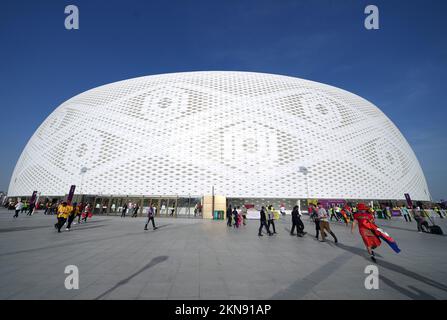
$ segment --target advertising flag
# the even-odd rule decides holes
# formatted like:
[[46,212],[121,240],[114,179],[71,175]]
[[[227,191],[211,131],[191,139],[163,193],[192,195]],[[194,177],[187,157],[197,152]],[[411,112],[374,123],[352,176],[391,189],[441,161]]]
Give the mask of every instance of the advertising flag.
[[67,202],[70,204],[72,201],[74,194],[76,186],[74,185],[73,184],[70,188],[70,190],[67,198]]

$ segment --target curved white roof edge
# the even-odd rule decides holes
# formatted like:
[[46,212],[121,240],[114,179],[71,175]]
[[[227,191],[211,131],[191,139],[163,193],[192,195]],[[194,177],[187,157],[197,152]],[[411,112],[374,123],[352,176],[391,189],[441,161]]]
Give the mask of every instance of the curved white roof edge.
[[[209,194],[213,185],[216,193],[232,197],[359,199],[403,199],[406,192],[415,200],[431,200],[423,172],[413,151],[396,126],[372,103],[352,93],[329,85],[287,76],[237,71],[195,71],[154,75],[119,81],[89,90],[62,103],[42,124],[30,139],[18,161],[11,179],[8,196],[28,196],[36,189],[43,195],[65,195],[72,183],[78,186],[76,193],[126,195],[130,194],[161,195]],[[83,167],[88,169],[86,173],[80,174]]]

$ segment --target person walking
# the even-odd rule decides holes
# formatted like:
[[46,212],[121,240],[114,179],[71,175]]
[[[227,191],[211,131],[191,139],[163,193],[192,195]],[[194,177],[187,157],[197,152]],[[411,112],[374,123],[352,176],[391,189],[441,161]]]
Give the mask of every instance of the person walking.
[[127,205],[128,207],[127,203],[124,203],[123,207],[122,208],[121,214],[121,218],[125,218],[127,209]]
[[403,216],[406,222],[412,222],[411,217],[411,216],[407,207],[406,206],[402,206],[400,209],[401,213]]
[[264,226],[269,236],[271,236],[274,234],[272,233],[271,233],[268,225],[267,224],[267,219],[266,215],[265,208],[263,205],[260,212],[260,225],[258,233],[258,236],[263,236],[262,233],[262,229]]
[[137,217],[138,211],[139,211],[139,207],[138,203],[135,203],[133,210],[132,218],[133,216],[133,218]]
[[315,236],[317,240],[319,239],[320,227],[319,219],[318,218],[318,214],[314,204],[309,204],[308,209],[310,217],[313,221],[315,224],[315,228],[316,234]]
[[352,217],[351,210],[351,208],[347,204],[341,209],[340,210],[341,214],[346,225],[347,227],[350,222],[350,217]]
[[336,214],[335,209],[332,205],[329,209],[330,215],[330,220],[331,222],[334,217],[338,223],[339,220],[337,215]]
[[357,212],[352,215],[354,219],[351,228],[351,232],[352,234],[356,224],[358,224],[360,234],[362,238],[368,253],[372,261],[376,262],[374,250],[381,245],[381,239],[387,242],[390,247],[397,253],[401,252],[397,245],[393,238],[392,238],[375,224],[374,218],[370,212],[369,208],[363,203],[359,203]]
[[419,208],[421,207],[417,207],[416,209],[413,209],[413,214],[414,218],[417,223],[417,229],[419,233],[425,232],[429,232],[429,227],[428,223],[423,215],[423,211]]
[[233,215],[234,223],[233,227],[234,225],[234,228],[239,228],[238,212],[235,206],[232,213]]
[[238,207],[237,210],[238,214],[237,216],[238,226],[241,226],[243,223],[243,218],[242,216],[240,207]]
[[280,205],[280,212],[282,216],[285,216],[286,215],[285,206],[283,203]]
[[301,215],[299,211],[299,209],[297,205],[296,204],[293,208],[292,213],[292,226],[290,234],[293,235],[294,235],[294,231],[296,227],[298,237],[302,237],[307,233],[305,232],[304,231],[304,225],[302,221],[301,220]]
[[198,213],[198,204],[196,204],[194,208],[194,217],[196,217]]
[[32,215],[35,208],[35,203],[33,202],[34,203],[30,203],[28,210],[27,216],[31,216]]
[[232,207],[230,204],[229,207],[228,206],[226,214],[227,220],[227,226],[230,227],[232,226]]
[[337,236],[336,238],[335,234],[331,231],[328,219],[328,215],[326,210],[322,205],[321,203],[317,203],[318,209],[317,213],[320,223],[320,229],[322,234],[322,238],[321,242],[325,242],[326,240],[326,236],[325,231],[327,231],[333,238],[335,243],[338,243]]
[[44,215],[48,215],[46,214],[48,213],[50,208],[50,204],[48,200],[45,204],[45,205]]
[[28,202],[25,200],[24,204],[23,202],[23,208],[22,206],[21,213],[27,212],[26,211],[28,210],[28,206],[29,206]]
[[57,209],[59,204],[55,202],[53,203],[52,204],[50,208],[50,215],[58,214],[57,213]]
[[74,219],[78,216],[79,211],[79,207],[77,203],[75,203],[77,202],[73,203],[72,209],[68,217],[67,221],[67,225],[66,230],[69,231],[70,231],[71,227],[71,223],[72,224]]
[[390,220],[391,220],[391,210],[389,206],[386,206],[384,212],[385,219]]
[[437,213],[441,219],[444,219],[443,215],[440,209],[438,208],[440,207],[435,206],[437,207],[433,207],[435,208],[433,209],[435,213]]
[[269,230],[271,225],[273,228],[273,234],[277,234],[274,221],[274,214],[273,210],[272,205],[269,205],[267,210],[268,218],[268,224]]
[[376,263],[375,254],[373,250],[380,246],[381,242],[379,238],[375,235],[371,229],[371,224],[374,224],[374,219],[371,213],[369,212],[367,207],[361,202],[358,206],[358,212],[354,214],[354,218],[353,223],[351,226],[351,235],[357,223],[358,225],[358,229],[366,248],[368,253],[373,261]]
[[68,217],[72,210],[72,207],[67,204],[68,203],[64,201],[63,203],[58,206],[57,211],[57,219],[58,221],[55,226],[59,234],[61,231],[61,229],[67,220]]
[[246,204],[244,204],[241,209],[241,213],[243,221],[243,225],[245,226],[246,225],[247,215],[247,209],[245,205]]
[[148,209],[148,219],[146,224],[144,230],[148,230],[148,226],[149,222],[152,222],[153,230],[155,230],[159,228],[155,226],[154,216],[155,216],[154,208],[153,210],[152,204],[151,204]]
[[341,213],[341,209],[339,205],[336,205],[334,208],[335,213],[337,216],[339,221],[340,221],[344,220],[342,215]]
[[[81,216],[82,218],[82,213],[84,210],[84,204],[81,202],[78,207],[78,209],[76,213],[76,218],[77,216],[78,222],[76,223],[80,224]],[[74,224],[76,224],[75,222]]]
[[52,202],[48,202],[46,206],[47,206],[46,209],[46,215],[50,215],[52,214],[51,210],[52,212],[52,207],[53,203]]
[[15,213],[13,217],[13,218],[17,218],[19,214],[23,207],[23,202],[20,200],[18,200],[18,201],[14,208],[15,208]]
[[92,205],[89,203],[85,206],[84,211],[82,215],[82,222],[83,220],[85,224],[87,222],[87,218],[91,218],[92,216]]

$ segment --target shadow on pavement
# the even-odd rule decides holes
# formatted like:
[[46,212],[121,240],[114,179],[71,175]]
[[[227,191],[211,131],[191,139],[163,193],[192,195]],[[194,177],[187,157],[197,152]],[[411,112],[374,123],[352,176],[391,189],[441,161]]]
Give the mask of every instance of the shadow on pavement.
[[101,299],[115,290],[121,286],[126,284],[127,283],[133,278],[148,269],[154,266],[167,260],[169,256],[159,256],[154,258],[147,264],[142,268],[133,274],[126,278],[120,281],[114,286],[110,289],[106,291],[93,300],[97,300]]
[[310,292],[316,286],[334,273],[345,264],[352,255],[347,252],[345,252],[327,263],[321,266],[315,270],[305,277],[296,281],[289,286],[285,289],[280,291],[273,295],[270,299],[278,300],[295,299],[299,299],[303,297]]
[[172,224],[169,223],[167,224],[166,224],[155,226],[158,228],[156,229],[161,229],[166,227]]
[[[93,241],[105,241],[113,239],[131,236],[140,235],[141,231],[139,232],[129,233],[107,237],[96,239],[91,239],[81,240],[74,242],[70,241],[65,243],[59,243],[55,245],[46,246],[44,247],[40,247],[15,251],[12,252],[0,253],[0,257],[5,256],[25,253],[56,248],[71,246],[78,246],[79,244],[86,243],[90,243]],[[74,231],[69,231],[72,232],[76,232]]]
[[[387,226],[383,226],[384,229],[394,229],[406,231],[414,233],[417,233],[417,229],[409,229],[400,227],[385,225]],[[446,234],[442,235],[435,235],[438,236],[445,236],[443,237],[447,236]],[[429,232],[425,232],[423,233],[432,234]],[[382,226],[378,226],[381,227],[382,229]]]
[[75,227],[74,229],[73,227],[73,230],[82,231],[80,230],[93,229],[98,228],[106,226],[105,224],[101,224],[101,225],[84,226],[83,225]]
[[50,226],[46,225],[42,225],[44,226],[30,226],[16,227],[6,228],[0,229],[0,233],[12,232],[19,231],[25,231],[37,229],[47,228]]
[[411,289],[416,292],[411,291],[398,285],[393,281],[387,278],[388,277],[381,276],[380,279],[390,287],[398,291],[408,297],[415,300],[437,300],[435,297],[427,293],[426,292],[412,286],[407,287]]
[[[431,279],[409,270],[405,268],[389,262],[383,260],[379,260],[376,265],[387,269],[404,275],[408,277],[438,289],[447,292],[447,286],[441,283]],[[343,244],[338,244],[337,247],[347,251],[364,258],[368,261],[370,261],[365,255],[365,250],[345,245]],[[401,292],[406,295],[412,298],[411,294],[407,295],[403,289]],[[391,280],[387,279],[393,285],[395,285]],[[429,295],[424,293],[427,297]]]
[[[77,246],[83,243],[90,243],[93,241],[105,241],[113,239],[135,236],[143,235],[145,233],[140,230],[140,231],[122,234],[99,238],[81,240],[74,242],[71,241],[59,243],[54,245],[40,247],[15,251],[10,252],[0,253],[0,257],[18,254],[27,253],[33,252],[41,250],[46,250],[56,248],[73,246]],[[88,229],[92,229],[94,227],[84,227],[77,225],[71,232],[76,232],[76,230]],[[191,227],[194,225],[174,225],[171,229],[183,228],[187,227]],[[164,224],[163,227],[166,227],[172,224]],[[54,225],[52,229],[54,230]]]

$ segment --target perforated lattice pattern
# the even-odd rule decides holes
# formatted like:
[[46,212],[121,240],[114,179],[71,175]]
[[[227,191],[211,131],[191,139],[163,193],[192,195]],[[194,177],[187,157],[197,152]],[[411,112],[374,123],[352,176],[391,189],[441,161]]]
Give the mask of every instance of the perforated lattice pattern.
[[[380,110],[366,100],[340,89],[314,82],[283,76],[243,72],[190,72],[143,77],[110,84],[83,93],[65,102],[50,115],[31,138],[16,165],[9,188],[9,195],[30,195],[34,189],[45,195],[61,195],[67,193],[71,184],[82,185],[82,193],[126,195],[195,195],[210,194],[214,184],[216,193],[234,197],[400,199],[408,192],[416,200],[429,200],[429,195],[425,179],[416,157],[400,132]],[[308,169],[307,180],[298,169],[303,166]],[[82,166],[89,169],[82,180],[80,173]]]

